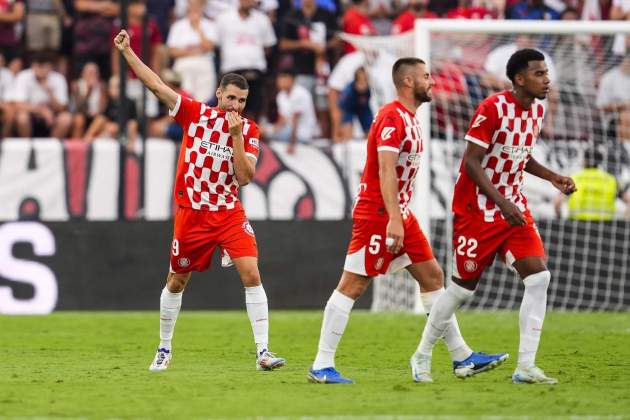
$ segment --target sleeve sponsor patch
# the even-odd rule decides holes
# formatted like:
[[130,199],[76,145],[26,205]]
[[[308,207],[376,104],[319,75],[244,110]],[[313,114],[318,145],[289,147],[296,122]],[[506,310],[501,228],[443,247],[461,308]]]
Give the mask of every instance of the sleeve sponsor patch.
[[250,138],[249,140],[249,144],[253,147],[257,149],[259,148],[259,139],[255,138]]
[[391,138],[392,133],[395,131],[395,127],[391,127],[387,126],[383,128],[380,135],[380,136],[382,140],[386,140],[390,138]]
[[477,115],[471,127],[472,128],[477,128],[488,118],[483,115],[479,114],[480,115]]

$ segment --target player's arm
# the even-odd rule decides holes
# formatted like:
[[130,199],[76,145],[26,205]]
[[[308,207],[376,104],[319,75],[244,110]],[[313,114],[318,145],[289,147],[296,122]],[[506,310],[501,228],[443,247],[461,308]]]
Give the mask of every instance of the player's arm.
[[491,181],[485,173],[482,166],[482,161],[486,153],[486,149],[479,145],[469,141],[464,156],[464,169],[473,182],[479,187],[480,191],[494,202],[500,208],[503,215],[510,225],[517,226],[522,226],[526,224],[526,220],[518,207],[508,200],[496,189]]
[[226,114],[229,125],[229,129],[233,142],[233,158],[234,172],[237,180],[240,186],[245,186],[253,179],[255,172],[255,166],[256,160],[246,155],[244,146],[243,125],[242,118],[235,112],[231,111]]
[[570,194],[576,191],[576,187],[572,178],[563,176],[552,171],[541,164],[532,157],[531,157],[525,166],[525,171],[548,181],[564,194]]
[[399,157],[399,153],[391,151],[379,151],[378,154],[380,188],[385,207],[389,217],[389,221],[387,227],[387,234],[386,245],[389,252],[396,253],[401,249],[404,238],[404,228],[399,204],[398,193],[398,183],[396,169],[396,165]]
[[155,94],[158,99],[168,107],[168,109],[172,109],[176,106],[178,95],[174,90],[169,87],[146,65],[139,59],[130,46],[130,38],[128,34],[125,30],[121,30],[114,40],[115,45],[136,75],[149,90]]

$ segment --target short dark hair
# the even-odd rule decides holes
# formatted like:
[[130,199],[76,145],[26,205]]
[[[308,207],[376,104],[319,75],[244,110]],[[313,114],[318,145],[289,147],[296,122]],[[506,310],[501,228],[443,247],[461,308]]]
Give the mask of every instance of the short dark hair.
[[544,55],[540,51],[533,49],[527,48],[516,51],[509,59],[506,66],[506,74],[509,80],[514,84],[514,79],[516,75],[521,71],[528,68],[528,63],[531,61],[544,61],[545,59]]
[[31,58],[31,63],[44,64],[54,64],[55,58],[53,53],[49,51],[43,50],[45,51],[39,51],[32,54],[30,58]]
[[229,85],[233,85],[240,89],[245,90],[249,90],[249,85],[246,79],[242,75],[234,73],[228,73],[223,75],[220,82],[220,88],[225,89]]
[[603,161],[603,155],[600,150],[595,147],[589,147],[584,154],[584,163],[585,167],[590,168],[595,168],[599,166]]
[[392,79],[396,87],[399,87],[401,84],[407,68],[411,66],[415,66],[421,64],[426,64],[422,59],[415,57],[404,57],[397,60],[394,64],[392,70]]

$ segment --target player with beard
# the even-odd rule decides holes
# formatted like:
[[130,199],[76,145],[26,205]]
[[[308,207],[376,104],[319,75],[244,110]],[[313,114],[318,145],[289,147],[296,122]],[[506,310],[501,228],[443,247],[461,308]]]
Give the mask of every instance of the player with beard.
[[[423,306],[428,313],[436,300],[443,292],[443,273],[434,256],[430,246],[409,206],[414,180],[418,172],[424,145],[421,129],[415,114],[420,105],[431,100],[431,92],[434,82],[423,61],[417,58],[400,58],[393,66],[392,75],[398,98],[380,109],[369,131],[367,146],[367,158],[353,212],[353,232],[341,278],[326,305],[317,356],[307,376],[308,380],[315,383],[354,383],[335,369],[334,357],[354,303],[363,293],[374,276],[406,268],[420,286]],[[466,377],[498,365],[507,355],[488,355],[472,351],[462,338],[455,317],[451,317],[444,336],[457,376]],[[421,368],[414,356],[410,361],[413,379],[418,383],[431,380],[418,374]]]
[[555,173],[542,165],[532,157],[533,147],[542,128],[545,112],[544,101],[550,89],[549,72],[543,53],[532,49],[523,49],[514,53],[507,62],[506,72],[514,88],[491,96],[482,101],[474,115],[465,138],[468,142],[454,191],[453,204],[453,242],[454,256],[452,284],[435,304],[427,322],[416,355],[425,361],[425,374],[429,374],[432,347],[450,326],[451,319],[457,308],[472,297],[482,274],[497,255],[522,278],[525,288],[519,315],[520,337],[518,363],[512,378],[513,383],[532,383],[555,384],[557,380],[548,376],[534,364],[546,311],[547,291],[551,275],[547,268],[544,247],[522,191],[524,171],[548,181],[564,194],[570,194],[576,190],[573,179]]
[[181,306],[183,291],[190,279],[192,271],[205,271],[209,268],[213,251],[219,246],[232,260],[244,285],[247,311],[252,327],[256,349],[256,369],[270,370],[283,366],[285,361],[268,350],[268,304],[258,268],[258,254],[255,235],[237,196],[238,189],[252,180],[259,151],[259,131],[256,123],[240,116],[246,104],[249,88],[246,80],[240,75],[229,73],[223,77],[217,90],[218,106],[212,107],[181,96],[169,87],[138,58],[130,47],[129,35],[123,29],[114,39],[116,46],[143,84],[167,106],[170,114],[184,130],[174,189],[174,197],[177,204],[174,225],[174,233],[170,256],[170,268],[160,301],[160,344],[149,370],[159,372],[167,369],[172,359],[171,342],[177,317]]

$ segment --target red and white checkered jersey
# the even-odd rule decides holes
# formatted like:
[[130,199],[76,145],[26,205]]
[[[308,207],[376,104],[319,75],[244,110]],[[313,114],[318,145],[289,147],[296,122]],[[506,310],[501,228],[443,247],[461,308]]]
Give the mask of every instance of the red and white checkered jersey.
[[[174,198],[178,205],[199,210],[216,211],[233,209],[240,204],[237,194],[239,186],[235,175],[233,163],[233,141],[229,133],[229,124],[226,117],[226,112],[216,107],[211,107],[180,95],[174,108],[168,112],[183,129],[183,133],[174,188]],[[243,121],[244,150],[247,156],[257,160],[259,152],[259,129],[253,121],[241,117]]]
[[367,148],[367,158],[361,180],[360,188],[356,199],[353,214],[353,218],[372,220],[388,220],[388,215],[385,208],[380,186],[378,153],[385,151],[398,153],[398,161],[396,165],[399,204],[403,218],[407,218],[409,211],[408,207],[412,194],[413,183],[419,170],[423,143],[420,125],[414,114],[409,111],[399,101],[393,101],[380,109],[376,116],[368,133]]
[[[542,128],[545,111],[543,103],[537,99],[529,109],[523,109],[510,91],[504,91],[487,98],[481,103],[472,119],[465,139],[486,149],[486,153],[481,165],[487,176],[499,192],[518,207],[520,211],[529,213],[526,199],[522,192],[524,168],[531,156],[535,142]],[[461,215],[475,213],[488,222],[498,221],[503,217],[498,206],[479,190],[479,186],[467,175],[462,161],[454,192],[453,203],[453,213]]]

